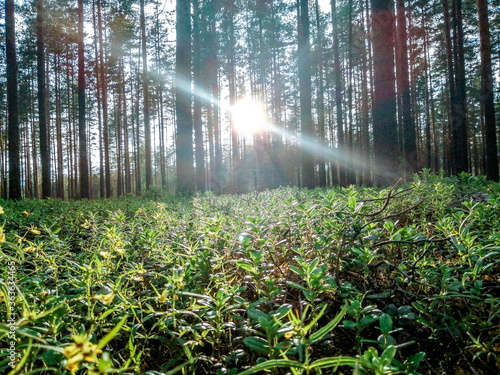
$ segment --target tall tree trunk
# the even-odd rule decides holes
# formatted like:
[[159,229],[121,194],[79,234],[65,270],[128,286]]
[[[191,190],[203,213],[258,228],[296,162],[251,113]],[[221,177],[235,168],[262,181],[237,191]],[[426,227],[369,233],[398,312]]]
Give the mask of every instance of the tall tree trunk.
[[153,183],[152,160],[150,118],[149,89],[149,82],[147,60],[147,53],[146,34],[145,23],[144,0],[140,0],[140,17],[141,39],[142,52],[143,68],[142,72],[143,94],[144,121],[145,143],[145,155],[146,189],[148,189]]
[[457,127],[456,103],[455,76],[455,70],[453,62],[453,51],[451,35],[451,26],[449,10],[448,0],[442,0],[444,28],[447,61],[447,65],[449,97],[449,133],[447,139],[445,139],[445,143],[447,151],[445,154],[445,158],[447,165],[447,170],[449,174],[456,173],[454,152],[456,135],[455,134]]
[[176,137],[177,181],[177,192],[185,194],[189,194],[193,192],[194,188],[193,148],[193,129],[191,107],[191,28],[190,9],[191,1],[181,0],[176,0],[176,52],[175,105],[177,122]]
[[314,137],[312,116],[311,91],[311,67],[310,52],[309,29],[309,12],[307,0],[298,0],[299,13],[298,26],[298,57],[299,79],[300,101],[301,134],[302,154],[302,187],[313,188],[315,184],[314,177],[314,160],[311,150]]
[[14,0],[5,0],[5,10],[6,56],[7,84],[8,135],[9,175],[9,198],[15,200],[21,199],[21,180],[20,157],[20,136],[18,112],[18,73],[16,51],[15,16],[15,9]]
[[405,166],[404,164],[406,174],[416,173],[419,168],[418,161],[416,139],[416,132],[411,107],[411,99],[408,63],[407,36],[406,21],[405,0],[397,0],[397,50],[396,54],[397,70],[398,93],[401,97],[401,101],[403,125],[403,143]]
[[105,181],[105,197],[110,198],[112,193],[111,182],[111,170],[110,166],[109,143],[108,105],[107,92],[107,72],[106,65],[104,61],[103,25],[102,24],[102,9],[101,0],[97,0],[97,7],[99,39],[99,64],[101,88],[102,92],[101,98],[103,115],[103,125],[102,134],[104,149],[104,159]]
[[339,157],[338,165],[339,175],[339,186],[346,186],[346,169],[344,155],[345,140],[344,139],[343,114],[342,99],[342,80],[340,60],[339,34],[338,17],[336,5],[336,0],[331,0],[332,15],[333,47],[334,70],[335,82],[335,96],[336,112],[338,153]]
[[[234,2],[229,2],[227,15],[228,21],[228,44],[227,48],[228,54],[228,75],[229,95],[230,107],[232,108],[236,101],[236,84],[235,67],[236,63],[235,50],[236,48],[234,20],[235,16],[235,9]],[[232,111],[229,112],[229,117],[231,140],[232,171],[232,181],[233,189],[239,187],[239,182],[240,166],[238,138],[238,134],[235,126]]]
[[498,154],[496,130],[497,130],[495,116],[494,97],[491,55],[491,49],[487,0],[478,0],[479,27],[481,44],[481,62],[482,66],[481,73],[481,98],[484,114],[485,142],[485,171],[487,178],[493,181],[498,181],[499,177]]
[[462,0],[454,0],[453,13],[454,17],[455,41],[456,48],[455,55],[455,66],[456,106],[457,126],[456,130],[455,151],[454,149],[456,173],[466,172],[470,171],[469,166],[468,126],[467,119],[466,90],[465,63],[462,6]]
[[57,179],[56,196],[61,199],[64,199],[64,168],[63,153],[62,130],[62,117],[61,99],[60,74],[60,70],[59,55],[54,55],[55,63],[54,61],[55,69],[55,89],[54,87],[55,94],[56,120],[55,118],[56,128],[56,134],[57,156]]
[[205,167],[202,114],[203,92],[203,72],[202,68],[203,62],[201,38],[201,10],[199,4],[199,0],[193,0],[193,10],[194,14],[193,31],[193,68],[194,90],[193,118],[195,145],[196,179],[196,186],[197,190],[202,192],[206,190]]
[[89,198],[90,191],[89,180],[89,173],[87,147],[86,112],[85,105],[85,92],[86,88],[85,75],[84,44],[83,21],[83,0],[78,0],[78,107],[79,129],[79,155],[80,177],[80,198]]
[[394,63],[394,4],[392,0],[371,0],[372,10],[372,31],[374,63],[374,93],[373,116],[373,127],[376,181],[378,185],[385,185],[393,182],[400,176],[400,167],[398,151],[395,84]]
[[325,157],[325,150],[326,146],[325,139],[325,118],[324,95],[324,67],[323,60],[322,29],[320,21],[320,12],[318,0],[316,0],[315,6],[316,10],[316,20],[318,37],[317,40],[318,68],[318,77],[319,81],[318,94],[318,128],[319,132],[320,152],[319,166],[318,183],[319,187],[325,187],[327,183],[326,180]]
[[96,84],[97,106],[98,132],[99,161],[99,186],[100,198],[105,198],[105,180],[103,143],[102,128],[102,103],[101,80],[100,74],[101,68],[99,58],[99,47],[98,22],[97,9],[95,0],[92,1],[93,8],[93,18],[94,40],[94,50],[96,61],[95,76]]
[[49,137],[49,131],[47,122],[46,93],[45,57],[44,14],[44,5],[43,0],[37,0],[36,33],[36,42],[37,48],[36,52],[37,60],[37,73],[38,89],[37,93],[38,103],[38,118],[39,128],[41,165],[42,171],[42,198],[47,198],[51,196],[50,154]]

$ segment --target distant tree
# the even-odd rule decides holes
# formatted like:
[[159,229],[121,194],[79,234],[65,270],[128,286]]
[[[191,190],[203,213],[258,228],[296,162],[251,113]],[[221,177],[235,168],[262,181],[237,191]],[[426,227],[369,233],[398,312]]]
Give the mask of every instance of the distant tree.
[[455,89],[456,89],[454,106],[456,106],[455,114],[457,117],[456,129],[454,129],[454,147],[453,154],[455,158],[454,163],[455,168],[454,173],[466,172],[470,171],[469,164],[468,130],[467,109],[465,61],[464,40],[463,23],[462,0],[452,0],[454,39],[453,44],[455,48],[454,52],[455,64]]
[[38,115],[40,142],[40,151],[42,171],[42,197],[47,198],[51,196],[50,148],[49,137],[49,130],[47,122],[46,93],[45,55],[44,10],[44,4],[43,0],[37,0],[36,9],[37,9],[36,24],[36,30],[37,48],[36,52],[37,58],[38,104]]
[[322,45],[323,32],[320,17],[320,9],[318,0],[316,0],[315,3],[316,23],[317,31],[317,44],[316,44],[318,64],[318,96],[317,100],[318,112],[318,122],[320,154],[318,180],[318,185],[321,187],[325,187],[327,183],[326,179],[325,158],[325,149],[326,145],[325,140],[325,110],[324,95],[325,91],[324,86],[324,74],[323,51],[323,43]]
[[373,134],[374,142],[376,183],[380,185],[391,183],[400,176],[400,167],[398,151],[395,84],[394,61],[394,4],[392,0],[371,0],[372,12],[372,35],[373,45],[374,75],[373,122]]
[[15,200],[21,199],[21,181],[20,158],[20,136],[18,110],[18,73],[16,47],[15,18],[15,7],[14,0],[5,0],[5,7],[6,58],[7,80],[8,134],[9,178],[9,198]]
[[191,1],[181,0],[176,0],[176,32],[177,38],[176,43],[175,86],[175,109],[177,122],[176,135],[177,186],[178,193],[185,194],[189,194],[193,192],[194,188],[193,149],[193,129],[191,107],[191,19],[190,11]]
[[89,169],[87,147],[87,140],[85,92],[86,91],[85,70],[84,41],[84,34],[83,30],[84,22],[84,17],[83,0],[78,0],[78,104],[79,154],[80,180],[80,198],[89,198],[90,196]]
[[202,116],[203,92],[203,63],[202,40],[202,14],[199,0],[193,0],[193,69],[194,91],[193,118],[195,145],[196,177],[196,189],[202,192],[206,190],[205,161],[205,157]]
[[147,43],[145,23],[144,0],[140,0],[140,16],[141,38],[142,55],[143,67],[142,76],[144,103],[143,102],[144,116],[145,148],[146,182],[146,190],[153,184],[153,182],[151,139],[150,115],[149,92],[149,80],[148,73],[147,52],[147,48],[146,41]]
[[111,197],[111,172],[110,161],[109,138],[109,126],[108,103],[107,65],[107,61],[105,61],[104,52],[104,40],[103,33],[104,35],[102,15],[102,0],[97,0],[97,16],[99,47],[99,74],[101,95],[99,99],[101,102],[103,115],[102,134],[102,140],[104,151],[104,168],[105,190],[105,197]]
[[483,106],[485,130],[485,170],[487,178],[494,181],[499,181],[498,153],[496,131],[497,131],[495,115],[494,96],[492,68],[491,53],[490,30],[488,16],[488,6],[486,0],[478,0],[479,25],[481,54],[481,101]]
[[311,86],[311,65],[310,52],[309,29],[309,12],[307,0],[297,0],[298,14],[298,58],[300,102],[301,140],[303,146],[302,153],[302,187],[313,188],[315,184],[314,177],[314,160],[311,152],[312,142],[314,138],[314,134],[312,117]]
[[403,140],[404,158],[405,162],[404,166],[407,174],[411,174],[417,172],[418,168],[418,164],[416,136],[416,131],[412,114],[411,106],[410,87],[408,67],[407,33],[406,22],[405,0],[397,0],[397,47],[396,51],[397,71],[397,78],[398,96],[400,96],[402,112],[403,126]]
[[[337,132],[337,147],[339,155],[344,156],[344,151],[345,142],[344,135],[343,117],[342,94],[342,80],[340,58],[339,31],[337,5],[337,0],[331,0],[332,18],[333,48],[334,71],[335,83],[334,82],[336,116]],[[338,161],[339,177],[339,186],[346,186],[346,169],[343,157]]]

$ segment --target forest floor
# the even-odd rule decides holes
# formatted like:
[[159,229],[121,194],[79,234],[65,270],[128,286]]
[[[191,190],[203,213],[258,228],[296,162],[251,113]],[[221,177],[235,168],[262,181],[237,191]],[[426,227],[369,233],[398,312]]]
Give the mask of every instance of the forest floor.
[[358,187],[308,190],[288,188],[246,194],[218,196],[208,193],[192,197],[130,198],[88,201],[31,200],[0,202],[0,255],[1,261],[0,304],[0,373],[45,374],[253,374],[497,374],[500,369],[500,185],[467,175],[447,179],[427,174],[416,176],[411,183],[384,189]]

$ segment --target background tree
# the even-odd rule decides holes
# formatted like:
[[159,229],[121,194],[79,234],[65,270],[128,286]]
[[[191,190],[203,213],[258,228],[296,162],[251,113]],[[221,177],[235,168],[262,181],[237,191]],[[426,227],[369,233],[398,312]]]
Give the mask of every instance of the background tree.
[[485,172],[487,177],[491,180],[498,181],[499,177],[498,157],[497,138],[496,133],[497,129],[496,125],[494,99],[493,79],[491,57],[491,47],[489,26],[488,13],[488,6],[486,0],[478,0],[479,29],[481,45],[481,103],[483,107],[484,116],[485,138]]
[[309,9],[307,0],[298,0],[297,4],[298,12],[298,68],[300,99],[300,113],[302,152],[301,156],[302,160],[302,186],[309,188],[313,188],[315,184],[314,173],[314,161],[311,149],[313,148],[314,134],[312,117],[311,88],[311,69],[309,31]]
[[193,131],[191,107],[191,15],[190,11],[191,5],[190,1],[177,0],[176,5],[176,57],[175,106],[177,123],[176,138],[177,180],[177,192],[184,194],[188,194],[192,192],[194,188],[193,179],[193,139],[192,135]]
[[18,111],[18,80],[16,43],[15,20],[15,5],[13,0],[5,0],[5,23],[6,45],[6,60],[7,82],[7,96],[8,118],[8,139],[9,175],[9,199],[21,199],[21,185],[20,152],[20,137]]
[[374,76],[373,83],[374,87],[373,110],[373,133],[375,152],[375,162],[374,167],[376,175],[376,183],[383,185],[389,183],[397,179],[401,172],[398,151],[395,84],[394,63],[394,4],[392,0],[371,0],[372,12],[372,32],[374,67]]

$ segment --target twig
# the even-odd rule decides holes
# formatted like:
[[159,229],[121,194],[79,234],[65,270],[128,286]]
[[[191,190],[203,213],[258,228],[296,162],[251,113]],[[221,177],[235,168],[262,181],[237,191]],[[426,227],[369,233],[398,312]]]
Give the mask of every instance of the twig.
[[384,203],[383,207],[379,210],[375,212],[367,214],[361,214],[363,213],[358,214],[361,216],[370,217],[376,216],[382,213],[387,207],[389,203],[392,196],[392,194],[394,190],[399,183],[401,179],[396,182],[396,183],[389,191]]
[[389,265],[390,267],[396,270],[402,274],[406,279],[411,279],[409,275],[397,266],[391,263],[386,260],[383,260],[375,264],[369,266],[370,269],[374,269],[377,268],[382,265],[385,264]]
[[414,241],[400,240],[389,240],[380,242],[373,245],[371,246],[376,247],[378,247],[389,244],[397,244],[412,245],[416,245],[422,243],[436,243],[448,241],[451,239],[449,238],[441,238],[439,239],[423,239]]
[[378,220],[378,221],[382,220],[386,220],[390,218],[399,216],[404,214],[414,209],[420,205],[422,202],[423,204],[423,200],[421,200],[414,205],[405,210],[394,214],[388,215],[379,219]]

